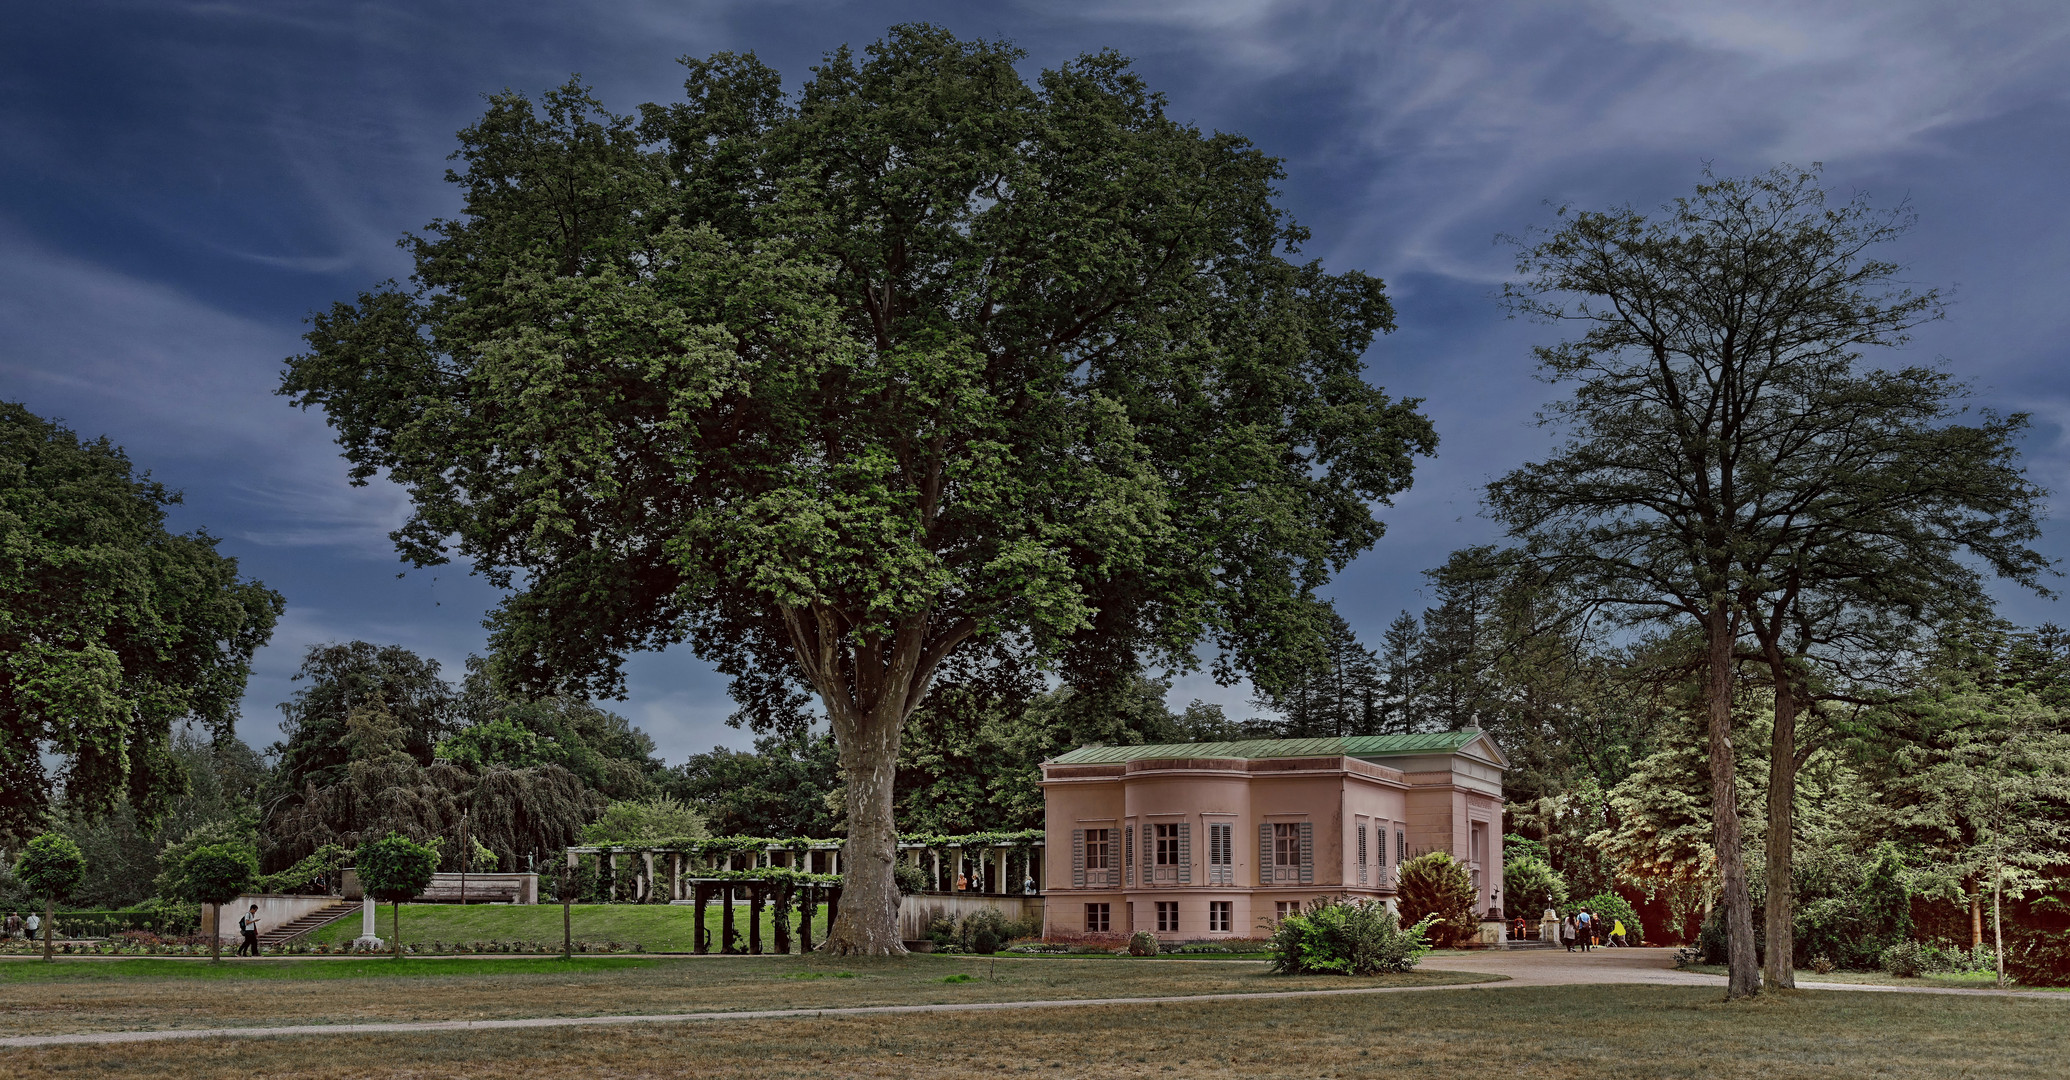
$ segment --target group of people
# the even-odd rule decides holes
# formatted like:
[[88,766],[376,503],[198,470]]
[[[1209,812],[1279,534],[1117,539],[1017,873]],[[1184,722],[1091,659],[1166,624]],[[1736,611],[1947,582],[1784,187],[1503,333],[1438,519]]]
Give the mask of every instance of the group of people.
[[1599,944],[1609,947],[1630,947],[1626,929],[1620,917],[1611,917],[1607,931],[1604,925],[1604,919],[1584,908],[1562,918],[1553,908],[1547,908],[1541,920],[1541,934],[1550,940],[1554,934],[1567,951],[1591,951],[1592,947]]
[[17,912],[10,912],[4,920],[0,920],[0,941],[12,940],[18,937],[28,940],[34,940],[41,928],[41,918],[33,912],[25,919]]

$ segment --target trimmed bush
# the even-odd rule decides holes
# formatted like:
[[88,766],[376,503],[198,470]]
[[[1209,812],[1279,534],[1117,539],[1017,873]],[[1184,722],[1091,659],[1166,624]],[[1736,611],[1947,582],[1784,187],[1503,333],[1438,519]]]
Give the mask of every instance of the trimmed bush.
[[1157,940],[1150,931],[1137,931],[1131,936],[1127,950],[1129,955],[1139,957],[1153,957],[1159,954],[1159,946]]
[[1411,971],[1430,948],[1425,939],[1438,917],[1428,914],[1411,926],[1403,929],[1397,915],[1382,902],[1318,900],[1310,903],[1305,910],[1280,921],[1270,941],[1272,971],[1282,974],[1332,974],[1364,976]]
[[2039,987],[2053,987],[2070,986],[2070,932],[2020,932],[2007,942],[2005,965],[2007,975],[2023,985]]
[[1885,948],[1879,958],[1881,970],[1893,976],[1900,978],[1917,978],[1928,969],[1927,951],[1917,941],[1900,941]]
[[1428,935],[1434,947],[1442,947],[1473,938],[1478,933],[1478,919],[1475,909],[1476,896],[1466,867],[1446,852],[1438,851],[1419,856],[1401,864],[1398,901],[1400,919],[1428,925]]

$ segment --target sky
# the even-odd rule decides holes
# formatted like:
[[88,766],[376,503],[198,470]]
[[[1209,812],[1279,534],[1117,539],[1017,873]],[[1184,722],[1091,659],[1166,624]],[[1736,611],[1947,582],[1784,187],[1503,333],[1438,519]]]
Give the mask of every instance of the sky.
[[[1242,134],[1286,163],[1282,204],[1314,233],[1307,254],[1386,279],[1400,327],[1368,353],[1369,380],[1397,396],[1421,398],[1442,439],[1408,491],[1377,511],[1389,533],[1330,586],[1337,607],[1371,645],[1398,612],[1426,607],[1422,574],[1457,548],[1499,536],[1479,509],[1482,486],[1550,445],[1534,414],[1560,391],[1536,378],[1530,347],[1556,340],[1552,327],[1508,319],[1494,300],[1514,261],[1500,238],[1550,223],[1554,205],[1652,207],[1691,189],[1707,165],[1726,175],[1821,162],[1829,188],[1917,210],[1919,226],[1889,250],[1916,285],[1946,289],[1953,304],[1888,363],[1939,362],[1972,384],[1972,406],[2031,413],[2026,465],[2052,495],[2044,552],[2070,555],[2063,504],[2070,487],[2070,212],[2070,6],[2058,2],[1684,3],[1667,0],[1244,2],[1240,0],[994,0],[990,3],[695,2],[521,3],[72,0],[11,8],[0,44],[0,397],[124,446],[138,465],[185,494],[172,527],[208,530],[252,577],[285,594],[287,609],[251,680],[238,731],[257,747],[271,743],[300,658],[312,644],[357,639],[403,645],[460,671],[498,594],[463,565],[410,571],[388,541],[408,502],[391,484],[352,488],[320,413],[302,413],[272,393],[311,313],[410,270],[397,239],[458,208],[444,160],[492,91],[539,93],[578,72],[615,111],[681,99],[680,57],[753,50],[797,87],[824,52],[917,20],[1020,45],[1027,75],[1105,47],[1129,56],[1179,120]],[[752,738],[726,726],[725,681],[683,649],[634,659],[621,712],[652,735],[666,760]],[[2022,624],[2069,621],[2058,602],[1998,587],[2003,614]],[[1170,695],[1252,714],[1245,691],[1182,675]]]

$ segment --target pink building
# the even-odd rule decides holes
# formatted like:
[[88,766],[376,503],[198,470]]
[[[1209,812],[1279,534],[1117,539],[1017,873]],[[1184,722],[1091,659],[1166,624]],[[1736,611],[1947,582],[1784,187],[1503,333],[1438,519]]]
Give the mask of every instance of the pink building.
[[1178,940],[1263,936],[1277,918],[1318,896],[1393,899],[1396,869],[1406,858],[1441,849],[1466,862],[1476,881],[1482,911],[1501,907],[1501,816],[1506,760],[1484,732],[1157,745],[1080,747],[1043,764],[1046,815],[1045,934],[1147,931]]

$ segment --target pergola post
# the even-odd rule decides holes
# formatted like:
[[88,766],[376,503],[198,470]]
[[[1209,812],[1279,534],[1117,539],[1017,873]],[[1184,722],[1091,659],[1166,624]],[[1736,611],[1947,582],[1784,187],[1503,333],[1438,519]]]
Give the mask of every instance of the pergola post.
[[682,854],[678,852],[670,852],[670,901],[685,899],[682,893]]
[[641,903],[652,902],[655,895],[655,878],[653,852],[644,850],[641,854],[643,874]]
[[1009,894],[1015,891],[1009,884],[1009,849],[1001,847],[995,850],[997,870],[995,879],[1000,895]]
[[693,916],[695,921],[694,944],[694,953],[705,954],[709,952],[710,934],[706,927],[706,908],[709,895],[710,886],[703,882],[692,882],[691,887],[693,895]]
[[727,883],[720,885],[720,894],[723,907],[722,913],[721,954],[733,954],[737,952],[735,945],[734,885]]
[[774,952],[780,955],[790,954],[791,928],[785,917],[793,894],[793,887],[787,881],[774,884],[771,922],[774,936]]
[[838,918],[838,908],[842,890],[840,885],[829,886],[827,904],[828,920],[831,927]]
[[747,955],[752,956],[762,956],[762,881],[748,881],[747,886]]
[[930,849],[929,854],[931,859],[932,871],[929,881],[929,890],[933,891],[941,889],[943,885],[941,870],[941,856],[939,850]]
[[817,904],[817,886],[808,883],[803,886],[803,892],[800,901],[799,931],[801,955],[809,953],[813,950],[812,935],[812,923]]

